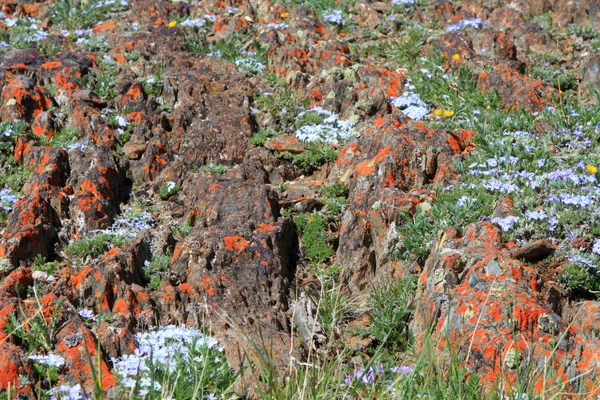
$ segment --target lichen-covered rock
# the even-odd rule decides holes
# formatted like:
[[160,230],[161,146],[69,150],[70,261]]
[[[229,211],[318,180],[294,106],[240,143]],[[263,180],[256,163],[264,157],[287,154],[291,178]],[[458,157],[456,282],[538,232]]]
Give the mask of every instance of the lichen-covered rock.
[[[589,346],[585,339],[590,333],[589,328],[595,318],[594,314],[576,321],[570,321],[569,315],[551,307],[545,283],[536,270],[513,258],[509,249],[504,246],[498,229],[486,222],[469,225],[461,235],[455,228],[442,230],[421,273],[415,303],[415,317],[411,324],[414,331],[423,333],[431,327],[433,344],[442,356],[450,341],[468,367],[484,378],[482,382],[489,390],[502,377],[510,382],[532,368],[539,370],[551,367],[560,373],[557,377],[538,376],[535,381],[535,390],[540,391],[544,386],[563,382],[585,390],[595,390],[591,382],[598,381],[597,370],[591,366],[600,355],[598,345]],[[589,377],[580,376],[571,366],[580,362],[591,368]],[[416,344],[417,348],[425,345],[425,336],[418,336]],[[597,310],[596,301],[587,305]]]

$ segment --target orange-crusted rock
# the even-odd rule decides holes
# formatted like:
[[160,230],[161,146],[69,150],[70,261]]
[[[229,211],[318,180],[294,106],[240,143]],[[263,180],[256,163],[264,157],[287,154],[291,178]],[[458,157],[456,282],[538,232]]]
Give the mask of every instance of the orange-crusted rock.
[[[598,369],[591,367],[600,357],[600,348],[596,341],[588,342],[590,325],[597,322],[598,314],[593,312],[586,317],[570,323],[568,316],[576,306],[566,302],[559,308],[552,308],[542,280],[537,271],[512,258],[510,249],[503,247],[499,229],[485,222],[469,225],[461,235],[456,229],[445,229],[433,246],[420,277],[417,291],[415,317],[411,324],[413,332],[428,332],[431,326],[433,343],[443,360],[447,355],[448,344],[457,350],[467,367],[478,373],[486,390],[491,390],[497,381],[512,382],[525,371],[548,368],[565,372],[558,379],[569,387],[578,387],[594,393],[600,390],[591,383],[599,379]],[[556,383],[555,377],[540,375],[535,378],[535,391],[540,392],[542,388]],[[587,366],[585,380],[580,371],[569,367],[580,362]],[[417,335],[417,350],[425,346],[426,335]],[[598,309],[597,302],[589,302],[590,310]]]

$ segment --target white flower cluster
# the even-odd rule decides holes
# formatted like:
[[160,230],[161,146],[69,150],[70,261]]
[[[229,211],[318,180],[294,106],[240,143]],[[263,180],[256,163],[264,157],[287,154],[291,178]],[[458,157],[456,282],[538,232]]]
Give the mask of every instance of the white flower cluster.
[[253,74],[257,74],[265,70],[265,65],[253,58],[241,58],[236,60],[235,59],[235,64],[238,68]]
[[419,95],[409,90],[407,90],[400,96],[396,98],[393,98],[391,102],[392,106],[402,109],[404,114],[410,118],[414,120],[422,120],[427,115],[429,111],[426,103],[420,99]]
[[307,142],[323,141],[329,143],[346,140],[352,133],[355,124],[349,120],[344,120],[340,119],[338,114],[329,111],[318,106],[301,113],[297,116],[300,117],[307,112],[312,112],[326,117],[321,124],[313,125],[306,125],[301,127],[295,131],[295,135],[299,140]]
[[[201,362],[198,357],[191,359],[190,350],[199,350],[203,348],[213,349],[219,352],[223,351],[216,339],[204,335],[196,329],[170,325],[142,333],[136,333],[138,345],[133,354],[124,356],[113,360],[115,372],[121,379],[121,385],[127,388],[135,388],[139,379],[140,396],[144,396],[151,390],[161,391],[161,386],[159,382],[153,382],[150,376],[151,371],[159,368],[173,373],[176,367],[176,360],[181,359],[187,362]],[[226,363],[224,359],[220,362]]]

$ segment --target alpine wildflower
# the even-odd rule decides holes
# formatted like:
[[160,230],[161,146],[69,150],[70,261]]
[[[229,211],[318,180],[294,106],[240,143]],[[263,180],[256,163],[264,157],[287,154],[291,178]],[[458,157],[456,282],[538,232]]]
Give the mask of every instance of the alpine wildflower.
[[171,28],[175,27],[177,25],[177,21],[175,20],[172,21],[168,23],[168,27]]
[[460,54],[456,53],[457,54],[452,55],[452,58],[454,62],[458,63],[461,59],[461,58]]
[[598,171],[597,167],[589,164],[585,166],[587,170],[590,174],[596,174]]

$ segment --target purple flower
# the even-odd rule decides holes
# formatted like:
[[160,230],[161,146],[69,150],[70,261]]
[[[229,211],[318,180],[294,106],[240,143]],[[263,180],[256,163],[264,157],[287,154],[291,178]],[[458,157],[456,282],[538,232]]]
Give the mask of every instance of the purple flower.
[[83,308],[78,314],[83,318],[92,320],[96,320],[96,316],[94,315],[93,311],[86,308]]
[[343,25],[345,22],[345,20],[342,16],[342,11],[340,10],[332,9],[328,9],[323,12],[323,18],[328,22],[339,25]]
[[477,200],[478,199],[467,196],[462,196],[462,197],[458,199],[457,204],[458,207],[462,207],[466,204],[471,204],[477,201]]
[[580,256],[576,256],[568,258],[568,261],[572,263],[580,263],[585,265],[589,267],[590,268],[595,268],[595,266],[592,261],[584,257]]
[[508,193],[519,192],[519,189],[517,185],[511,183],[507,183],[503,182],[496,178],[492,178],[487,182],[482,185],[485,188],[492,191],[498,191],[502,193]]
[[519,217],[515,216],[508,216],[503,218],[497,217],[491,219],[491,222],[496,224],[501,228],[503,232],[506,232],[510,230],[519,219]]
[[49,366],[53,366],[58,368],[62,367],[65,363],[65,359],[63,357],[53,354],[49,354],[47,355],[30,355],[28,358],[39,364],[41,364]]
[[459,30],[464,27],[468,27],[479,28],[483,25],[482,20],[479,18],[472,18],[470,19],[464,19],[453,25],[446,27],[446,31],[451,32]]
[[403,113],[410,118],[416,121],[422,120],[428,113],[428,108],[424,107],[412,105],[403,110]]
[[408,366],[403,365],[401,366],[396,366],[391,368],[391,372],[396,374],[400,374],[407,375],[412,373],[414,369]]
[[549,226],[549,230],[552,232],[554,232],[558,225],[558,220],[556,216],[550,216],[548,219]]
[[596,239],[593,245],[592,252],[596,254],[600,255],[600,239]]
[[532,220],[543,220],[547,218],[547,215],[544,210],[538,211],[529,211],[529,210],[524,213],[526,217]]
[[569,168],[570,169],[559,169],[555,171],[548,173],[548,179],[555,181],[562,180],[569,180],[577,184],[581,183],[580,182],[579,176],[573,172],[573,170]]

